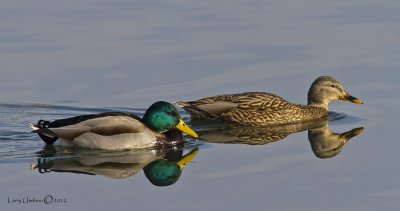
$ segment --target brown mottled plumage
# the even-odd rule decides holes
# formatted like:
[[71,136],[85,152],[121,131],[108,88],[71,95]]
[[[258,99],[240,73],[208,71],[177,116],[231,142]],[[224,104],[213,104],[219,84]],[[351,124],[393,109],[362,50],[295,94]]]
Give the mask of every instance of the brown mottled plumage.
[[238,126],[230,125],[225,128],[219,128],[211,130],[200,131],[200,139],[210,143],[233,144],[264,145],[283,140],[291,134],[300,132],[308,129],[308,137],[312,150],[317,157],[322,158],[328,158],[336,156],[350,139],[362,133],[364,127],[355,128],[349,131],[341,133],[335,133],[329,129],[327,118],[322,120],[305,122],[306,123],[301,123],[285,125],[276,125],[264,127],[244,126]]
[[255,126],[272,125],[287,124],[308,121],[327,117],[328,111],[328,104],[333,100],[338,99],[350,101],[354,103],[362,104],[362,101],[348,94],[341,85],[335,78],[328,76],[321,76],[313,82],[308,93],[308,105],[293,104],[278,96],[270,93],[262,92],[248,92],[237,94],[226,94],[204,98],[196,101],[186,102],[177,101],[176,104],[182,107],[190,113],[193,118],[204,119],[220,119],[239,124]]
[[199,131],[199,138],[207,142],[214,143],[240,144],[255,145],[263,145],[282,140],[291,134],[296,133],[307,130],[311,130],[316,128],[320,128],[327,124],[328,120],[324,119],[319,121],[311,121],[303,123],[299,123],[283,125],[273,125],[264,127],[246,126],[228,125],[228,127],[217,128],[210,130]]

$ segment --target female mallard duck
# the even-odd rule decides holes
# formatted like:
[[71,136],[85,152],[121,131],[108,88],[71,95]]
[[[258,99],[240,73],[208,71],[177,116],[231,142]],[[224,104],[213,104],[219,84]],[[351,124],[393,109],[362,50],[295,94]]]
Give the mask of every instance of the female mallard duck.
[[347,93],[339,82],[335,78],[328,76],[321,76],[314,81],[311,86],[308,93],[308,105],[293,104],[274,94],[261,92],[249,92],[237,94],[228,94],[209,97],[195,101],[187,102],[179,101],[175,103],[189,112],[194,118],[203,119],[220,119],[239,124],[257,126],[269,125],[286,124],[308,121],[327,117],[328,113],[328,104],[332,101],[337,99],[344,100],[359,104],[364,103],[360,100]]
[[52,144],[59,139],[64,144],[81,147],[113,150],[133,148],[145,148],[171,146],[183,143],[182,134],[176,130],[179,130],[197,139],[197,134],[184,123],[175,107],[171,104],[166,102],[161,101],[153,104],[147,109],[142,119],[132,114],[120,112],[110,112],[88,115],[83,115],[64,119],[56,120],[52,122],[40,120],[37,125],[30,125],[34,133],[38,133],[42,140],[48,144]]

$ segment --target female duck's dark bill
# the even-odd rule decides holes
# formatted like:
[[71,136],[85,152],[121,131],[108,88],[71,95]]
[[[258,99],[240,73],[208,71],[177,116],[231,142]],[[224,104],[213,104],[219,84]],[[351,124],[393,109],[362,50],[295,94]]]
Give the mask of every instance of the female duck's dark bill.
[[358,104],[363,104],[363,101],[357,98],[350,95],[351,94],[345,94],[347,95],[340,96],[339,99],[348,101]]
[[363,127],[358,127],[360,128],[351,129],[353,130],[340,134],[340,138],[347,140],[345,141],[349,140],[355,136],[356,136],[362,133],[364,129]]
[[177,128],[177,129],[195,138],[198,138],[198,135],[188,126],[187,125],[181,118],[179,122],[175,127]]

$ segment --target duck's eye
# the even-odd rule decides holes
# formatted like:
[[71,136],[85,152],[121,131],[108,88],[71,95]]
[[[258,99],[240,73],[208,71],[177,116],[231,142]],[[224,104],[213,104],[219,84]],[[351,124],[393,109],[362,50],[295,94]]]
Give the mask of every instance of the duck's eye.
[[333,87],[331,88],[336,88],[336,85],[333,84],[329,86]]
[[171,111],[168,111],[167,114],[171,116],[176,116],[176,113]]

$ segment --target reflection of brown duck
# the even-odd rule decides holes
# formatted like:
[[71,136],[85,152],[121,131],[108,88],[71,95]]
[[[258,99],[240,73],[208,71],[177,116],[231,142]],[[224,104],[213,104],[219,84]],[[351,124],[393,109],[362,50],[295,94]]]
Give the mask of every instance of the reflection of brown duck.
[[[73,149],[73,157],[59,157],[39,158],[37,163],[32,163],[32,170],[37,168],[40,173],[55,172],[63,172],[93,175],[100,175],[111,178],[118,179],[130,177],[136,174],[143,169],[146,176],[153,185],[164,186],[173,184],[178,180],[185,165],[191,161],[199,150],[196,148],[183,156],[183,148],[174,148],[156,149],[112,152],[108,152],[85,149]],[[46,146],[54,148],[46,151],[58,151],[52,146]]]
[[307,122],[302,124],[278,125],[263,127],[244,126],[238,127],[233,126],[226,128],[221,128],[216,130],[204,131],[199,131],[200,139],[204,140],[208,142],[217,143],[242,144],[255,145],[262,145],[281,140],[287,137],[288,135],[310,129],[321,127],[325,121],[315,121],[311,122]]
[[278,125],[266,127],[259,127],[245,126],[237,127],[233,126],[214,130],[199,131],[200,139],[212,143],[238,144],[259,145],[263,145],[282,140],[290,134],[308,130],[308,137],[313,151],[318,158],[325,158],[332,157],[338,154],[347,142],[349,140],[363,131],[362,127],[353,129],[343,133],[334,133],[329,129],[327,120],[319,120],[321,121],[316,121],[299,124],[283,125]]
[[363,127],[353,129],[349,131],[342,133],[334,133],[329,129],[327,123],[323,127],[319,127],[314,129],[308,130],[308,137],[313,151],[316,156],[320,158],[328,158],[333,157],[340,153],[345,144],[352,138],[362,133]]

